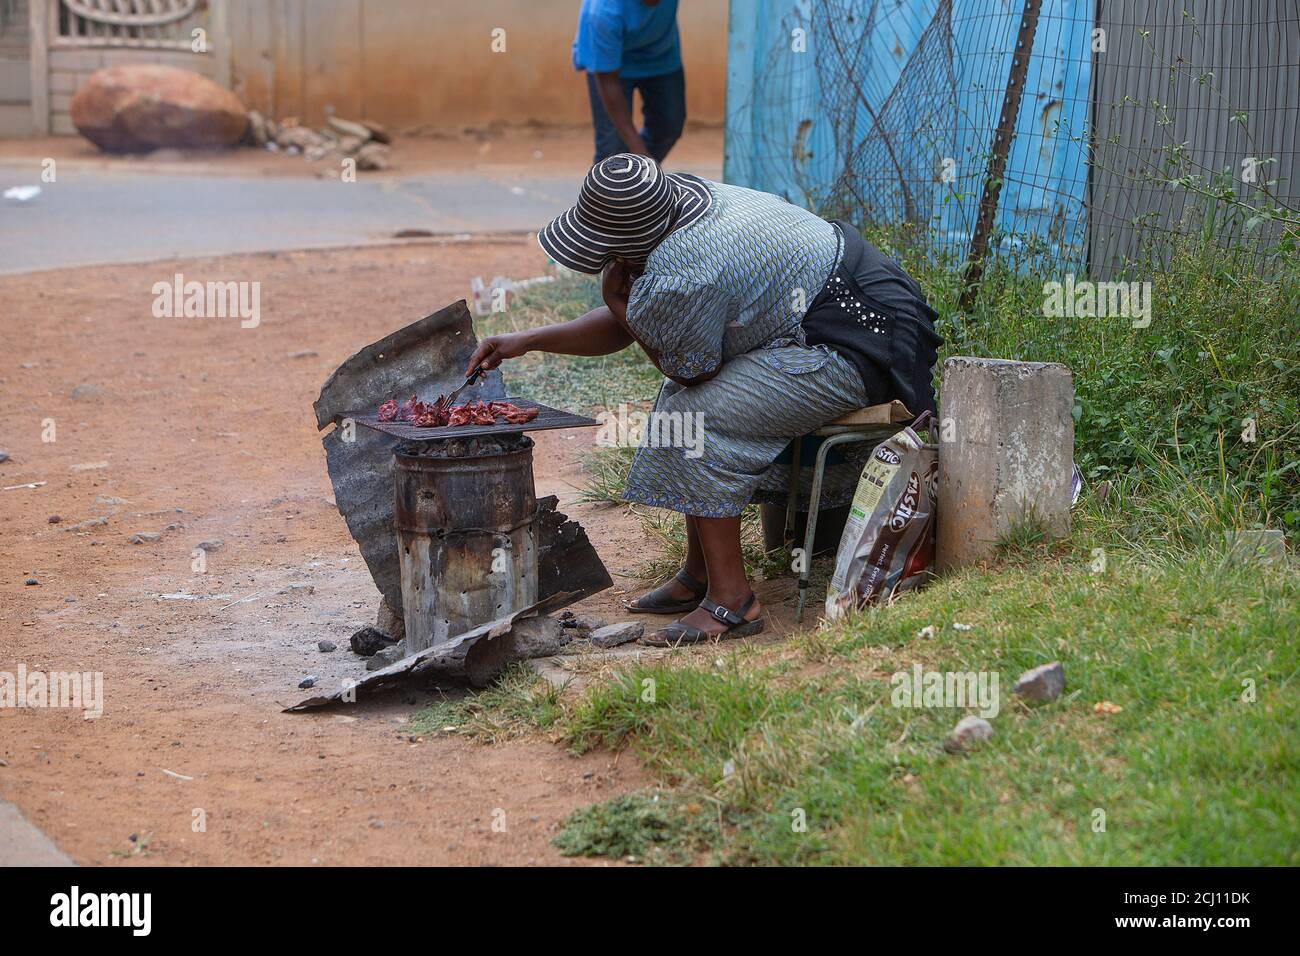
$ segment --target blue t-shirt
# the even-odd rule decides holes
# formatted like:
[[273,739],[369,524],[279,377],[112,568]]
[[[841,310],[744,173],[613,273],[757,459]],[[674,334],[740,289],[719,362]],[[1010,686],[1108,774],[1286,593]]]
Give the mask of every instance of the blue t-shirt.
[[618,72],[623,78],[634,79],[674,73],[682,68],[679,35],[676,22],[677,0],[662,0],[654,5],[648,5],[641,0],[583,0],[573,50],[574,69],[597,73]]

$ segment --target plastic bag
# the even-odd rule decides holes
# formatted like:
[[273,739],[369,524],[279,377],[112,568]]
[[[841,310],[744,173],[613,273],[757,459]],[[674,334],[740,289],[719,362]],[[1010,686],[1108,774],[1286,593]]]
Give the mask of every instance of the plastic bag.
[[825,603],[827,618],[835,619],[846,612],[920,584],[928,575],[935,558],[935,507],[938,465],[937,446],[925,444],[917,432],[927,427],[929,412],[876,447],[861,475],[837,553],[835,569]]

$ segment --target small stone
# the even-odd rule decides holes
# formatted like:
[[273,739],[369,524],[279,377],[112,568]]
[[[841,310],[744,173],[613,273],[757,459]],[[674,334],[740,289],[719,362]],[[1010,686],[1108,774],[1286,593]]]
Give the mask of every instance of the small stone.
[[327,120],[328,125],[335,131],[345,137],[352,137],[365,142],[371,138],[371,130],[361,123],[351,121],[331,115]]
[[107,517],[92,518],[74,525],[68,526],[62,530],[74,532],[84,529],[106,525],[109,522]]
[[570,640],[579,640],[590,639],[594,631],[607,626],[610,622],[602,618],[596,617],[586,617],[572,616],[559,622],[565,630],[566,643]]
[[602,627],[592,632],[591,637],[592,643],[603,648],[611,648],[637,640],[644,635],[644,624],[636,622],[621,622]]
[[307,127],[286,124],[282,126],[276,135],[275,140],[277,145],[291,155],[296,155],[308,149],[325,145],[326,141],[322,135]]
[[382,632],[372,626],[365,626],[353,633],[350,639],[350,648],[356,654],[363,657],[370,657],[379,651],[396,643]]
[[315,350],[305,349],[287,353],[287,357],[291,359],[299,359],[315,357],[319,354]]
[[337,147],[337,151],[345,156],[352,155],[362,147],[366,141],[356,136],[351,136],[343,135],[339,140]]
[[62,520],[62,516],[55,514],[51,515],[47,518],[47,522],[51,524],[59,524]]
[[367,131],[372,139],[383,144],[391,144],[392,140],[392,135],[388,127],[380,123],[370,120],[361,120],[360,123]]
[[75,387],[70,394],[71,399],[78,401],[100,397],[103,393],[103,389],[98,385],[82,383]]
[[307,689],[313,687],[320,678],[316,675],[309,675],[300,681],[298,685],[299,689]]
[[1065,686],[1063,665],[1058,661],[1042,665],[1026,671],[1020,675],[1013,688],[1013,693],[1027,700],[1034,701],[1050,701],[1060,696]]
[[75,603],[77,599],[73,596],[69,595],[64,598],[65,603]]
[[539,617],[523,619],[515,622],[511,629],[511,637],[517,655],[521,658],[541,658],[555,655],[570,640],[570,631],[563,627],[563,622],[551,617],[544,615]]
[[406,656],[405,641],[382,648],[370,657],[366,664],[366,671],[377,670],[401,660]]
[[328,640],[322,640],[317,643],[318,650],[322,653],[329,653],[333,652],[337,649],[337,645],[333,642]]
[[38,586],[40,583],[38,579],[34,577],[30,577],[25,580],[25,586]]
[[214,552],[220,549],[225,542],[221,539],[208,539],[199,542],[195,547],[206,552]]
[[162,534],[154,532],[141,532],[131,535],[129,539],[130,543],[138,545],[148,542],[154,542],[160,540]]
[[968,751],[991,739],[993,735],[992,725],[985,719],[972,715],[961,719],[945,742],[943,748],[946,752],[954,754]]
[[8,461],[11,457],[9,453],[5,451],[0,451],[0,463]]
[[391,151],[388,146],[375,142],[370,142],[357,151],[355,157],[357,168],[363,170],[383,170],[391,167]]

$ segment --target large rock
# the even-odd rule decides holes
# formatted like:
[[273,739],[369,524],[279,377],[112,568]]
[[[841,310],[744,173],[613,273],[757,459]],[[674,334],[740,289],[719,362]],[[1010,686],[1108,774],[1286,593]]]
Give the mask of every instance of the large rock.
[[133,64],[98,70],[81,86],[71,104],[71,119],[81,134],[108,152],[145,152],[164,147],[185,148],[216,148],[234,145],[242,138],[248,125],[248,115],[241,101],[231,92],[196,72],[161,65]]

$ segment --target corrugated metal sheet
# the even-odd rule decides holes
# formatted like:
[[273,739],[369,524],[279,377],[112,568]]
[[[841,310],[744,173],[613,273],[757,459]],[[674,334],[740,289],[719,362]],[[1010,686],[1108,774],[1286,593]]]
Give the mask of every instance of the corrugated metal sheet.
[[1093,270],[1104,275],[1121,270],[1126,260],[1148,258],[1144,240],[1163,237],[1173,230],[1203,234],[1222,243],[1271,241],[1281,233],[1276,221],[1246,235],[1246,214],[1228,215],[1222,206],[1211,210],[1197,193],[1150,180],[1152,176],[1196,175],[1208,179],[1227,170],[1226,185],[1241,193],[1256,185],[1242,181],[1248,158],[1272,159],[1277,162],[1257,167],[1258,179],[1279,179],[1278,192],[1293,208],[1300,206],[1300,8],[1295,0],[1099,0],[1097,24],[1107,32],[1107,51],[1097,57],[1094,117],[1096,156],[1091,172],[1088,233]]

